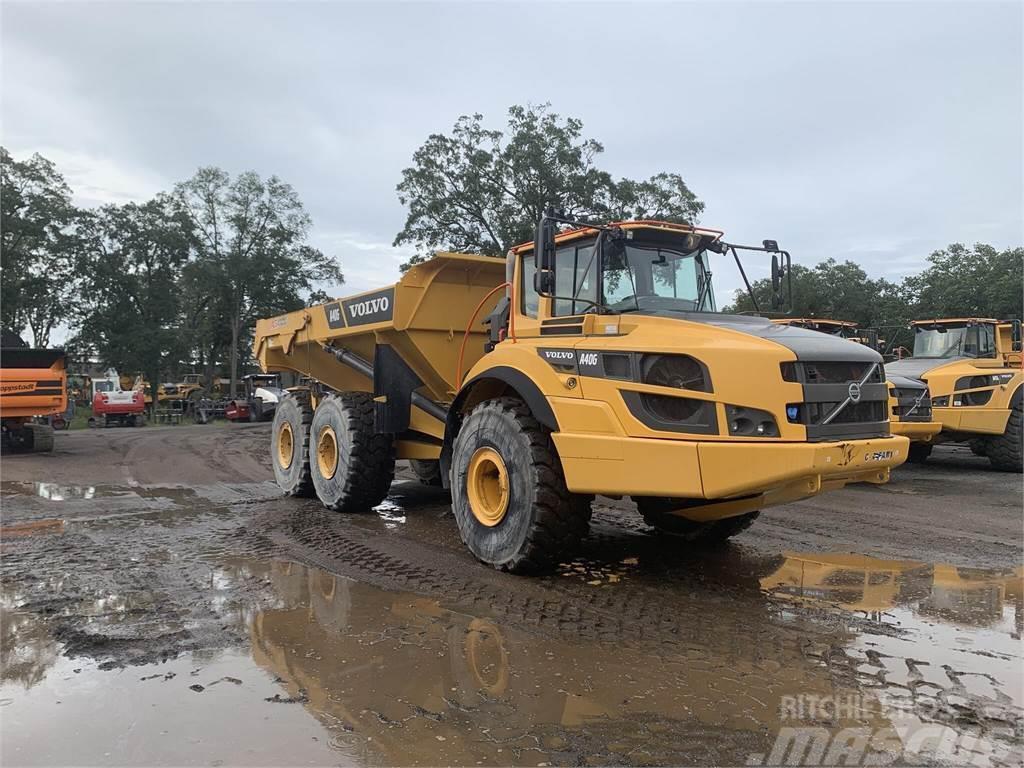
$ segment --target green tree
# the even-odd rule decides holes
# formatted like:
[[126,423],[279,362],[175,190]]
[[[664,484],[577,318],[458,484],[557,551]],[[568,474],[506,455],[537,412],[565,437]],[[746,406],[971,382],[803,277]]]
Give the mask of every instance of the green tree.
[[930,266],[918,274],[906,278],[905,285],[913,305],[915,318],[966,317],[990,317],[998,319],[1021,318],[1024,313],[1022,290],[1024,283],[1024,248],[1019,247],[999,251],[990,245],[978,243],[971,249],[958,242],[933,253],[928,258]]
[[150,383],[154,404],[163,366],[179,332],[175,325],[179,312],[177,287],[182,268],[188,259],[191,239],[191,223],[178,201],[169,195],[160,195],[145,203],[103,207],[90,215],[84,228],[83,271],[86,275],[77,346],[86,338],[103,361],[125,374],[142,371]]
[[70,189],[53,163],[37,154],[24,161],[16,161],[5,148],[0,147],[0,322],[5,329],[20,336],[26,327],[31,331],[33,346],[48,346],[53,329],[73,313],[78,297],[76,254],[79,246],[76,228],[81,213],[72,205]]
[[226,324],[230,335],[229,359],[232,397],[237,392],[240,349],[257,317],[290,311],[303,306],[305,297],[319,282],[342,283],[343,277],[336,261],[306,243],[311,221],[294,189],[274,175],[264,181],[254,172],[242,173],[233,179],[220,168],[200,168],[192,178],[178,185],[175,191],[193,225],[193,248],[198,266],[195,271],[202,279],[198,294],[190,297],[191,306],[209,314],[203,322],[211,331],[217,324]]
[[[811,268],[796,264],[792,268],[793,301],[790,315],[797,317],[810,317],[853,321],[865,328],[877,328],[896,323],[905,324],[910,317],[903,289],[885,278],[873,279],[859,265],[850,261],[838,262],[834,259],[828,259]],[[762,312],[769,312],[771,308],[771,282],[767,278],[751,283]],[[736,292],[733,305],[728,311],[753,312],[754,306],[748,294],[744,290]],[[784,280],[783,293],[788,296]]]
[[397,189],[400,202],[409,209],[405,224],[394,240],[394,245],[414,244],[418,252],[405,267],[425,259],[432,250],[443,249],[503,256],[511,246],[529,240],[545,205],[553,204],[573,216],[601,219],[656,218],[695,223],[704,207],[678,174],[660,173],[645,181],[615,180],[594,162],[604,148],[597,140],[584,137],[581,120],[561,117],[545,106],[512,106],[509,110],[506,132],[484,128],[482,115],[460,116],[449,135],[432,134],[413,155],[413,165],[405,169]]

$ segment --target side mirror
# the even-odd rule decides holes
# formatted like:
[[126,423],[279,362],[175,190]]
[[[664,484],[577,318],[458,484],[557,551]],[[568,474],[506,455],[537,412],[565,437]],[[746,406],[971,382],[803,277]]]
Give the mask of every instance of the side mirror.
[[1018,352],[1022,351],[1022,327],[1021,320],[1017,319],[1011,321],[1011,351]]
[[549,295],[553,293],[555,288],[555,274],[553,270],[537,270],[534,274],[534,289],[540,295]]
[[555,222],[548,218],[548,214],[546,212],[541,218],[538,224],[534,243],[535,265],[538,271],[554,270],[555,254],[555,235],[556,229]]
[[556,224],[549,216],[553,215],[550,207],[541,217],[536,229],[534,244],[535,271],[534,278],[534,286],[539,295],[550,295],[554,290],[554,283],[555,255],[556,249],[555,244]]

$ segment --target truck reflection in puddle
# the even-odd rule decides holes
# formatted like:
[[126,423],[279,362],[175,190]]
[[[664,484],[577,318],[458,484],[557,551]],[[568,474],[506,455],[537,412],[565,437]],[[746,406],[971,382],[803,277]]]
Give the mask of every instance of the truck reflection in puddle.
[[[250,623],[253,659],[279,680],[285,699],[303,703],[347,748],[362,750],[361,762],[386,764],[689,763],[744,764],[751,754],[767,754],[778,731],[787,725],[781,703],[789,697],[856,697],[867,704],[847,719],[832,719],[827,725],[837,730],[854,723],[881,730],[892,726],[892,706],[909,707],[916,722],[937,721],[958,730],[967,726],[933,704],[949,692],[965,697],[985,727],[1005,740],[1020,721],[1020,701],[1008,706],[1006,689],[1019,688],[1018,659],[975,657],[981,672],[955,658],[963,673],[991,678],[992,684],[965,687],[950,674],[928,683],[927,697],[919,697],[913,681],[889,672],[874,649],[894,641],[891,663],[909,669],[933,659],[940,678],[947,659],[920,617],[935,600],[960,586],[936,582],[931,565],[849,556],[792,556],[760,584],[785,602],[828,603],[831,619],[819,622],[813,612],[782,620],[768,616],[774,602],[752,591],[745,611],[706,623],[702,641],[661,642],[655,632],[648,642],[585,642],[533,631],[516,617],[470,617],[418,596],[387,592],[294,563],[274,562],[268,575],[280,606],[254,615]],[[988,574],[1000,599],[1016,596],[1019,615],[1020,570],[1010,574]],[[902,609],[898,630],[873,634],[870,622]],[[965,611],[968,626],[978,613],[972,608]],[[787,621],[808,629],[803,638]],[[909,706],[899,697],[910,691]]]
[[857,554],[815,553],[801,554],[787,553],[783,564],[773,573],[761,579],[761,588],[776,598],[841,607],[848,611],[865,613],[871,618],[882,621],[887,611],[900,606],[913,606],[917,615],[934,617],[951,624],[983,628],[1009,623],[1013,628],[1010,636],[1019,640],[1024,624],[1024,566],[1013,569],[975,569],[900,560],[885,560]]

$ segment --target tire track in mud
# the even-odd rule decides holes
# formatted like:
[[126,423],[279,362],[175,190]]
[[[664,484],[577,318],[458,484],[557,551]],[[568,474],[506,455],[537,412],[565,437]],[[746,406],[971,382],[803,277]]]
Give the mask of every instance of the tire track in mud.
[[[304,504],[300,510],[289,511],[282,519],[270,520],[262,516],[257,524],[280,550],[304,563],[386,589],[415,592],[467,610],[576,638],[674,646],[700,646],[706,641],[708,616],[712,615],[721,635],[733,634],[763,618],[778,635],[774,639],[794,647],[803,646],[808,627],[797,633],[771,619],[777,611],[752,578],[737,586],[725,586],[699,572],[680,582],[679,574],[667,569],[660,573],[637,575],[621,586],[592,587],[570,577],[556,576],[538,579],[511,579],[471,560],[468,555],[397,536],[385,536],[350,525],[347,520]],[[606,523],[598,536],[612,537]],[[648,584],[650,578],[664,579],[662,586]]]
[[[659,563],[650,571],[631,576],[627,584],[591,586],[566,576],[511,580],[441,546],[397,536],[386,536],[352,525],[360,518],[333,515],[306,503],[280,517],[277,512],[260,515],[258,525],[279,551],[305,564],[386,589],[412,592],[432,598],[450,608],[485,617],[541,637],[617,645],[625,653],[655,659],[683,656],[756,677],[768,669],[789,669],[799,677],[819,668],[836,692],[865,693],[900,701],[922,720],[960,728],[971,722],[1016,751],[1024,731],[1024,713],[1010,701],[994,678],[991,694],[969,694],[958,681],[966,672],[947,665],[926,681],[904,681],[901,671],[921,662],[853,646],[855,637],[904,638],[905,630],[838,609],[779,602],[760,591],[757,571],[737,580],[722,573],[733,564],[727,559]],[[588,551],[603,545],[623,551],[624,536],[636,536],[637,526],[613,514],[597,513]]]

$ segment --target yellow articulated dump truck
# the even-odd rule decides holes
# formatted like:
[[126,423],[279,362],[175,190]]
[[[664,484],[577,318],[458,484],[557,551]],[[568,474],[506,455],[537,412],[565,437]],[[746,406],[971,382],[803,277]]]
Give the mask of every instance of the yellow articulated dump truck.
[[537,241],[513,248],[505,260],[445,252],[411,268],[396,285],[257,322],[253,352],[265,371],[296,371],[315,381],[309,392],[293,392],[280,403],[272,426],[272,461],[277,482],[288,495],[316,494],[326,506],[341,511],[368,509],[386,497],[397,457],[438,464],[463,541],[478,559],[516,573],[539,571],[563,559],[586,532],[593,495],[632,496],[650,526],[690,541],[719,542],[747,528],[766,506],[798,500],[857,481],[885,483],[890,469],[906,460],[908,439],[890,434],[882,359],[875,351],[818,333],[716,311],[710,271],[713,260],[731,254],[742,272],[739,250],[772,254],[774,300],[780,301],[790,256],[770,240],[758,247],[728,244],[720,231],[652,221],[580,226],[558,233],[564,220],[549,212],[539,221]]
[[[929,387],[934,417],[942,426],[936,442],[967,442],[976,454],[988,457],[994,468],[1021,473],[1024,430],[1022,411],[1022,383],[1021,325],[1019,320],[1003,321],[976,317],[913,321],[914,339],[913,357],[888,364],[889,373],[923,381]],[[911,461],[925,461],[931,453],[933,442],[913,442],[911,448]]]
[[[931,401],[927,385],[917,380],[893,374],[891,366],[887,366],[887,383],[889,390],[889,411],[891,434],[904,436],[921,445],[929,444],[942,428],[942,424],[932,418]],[[773,323],[825,333],[879,350],[885,346],[874,331],[861,331],[856,322],[816,318],[782,318],[772,320]]]

